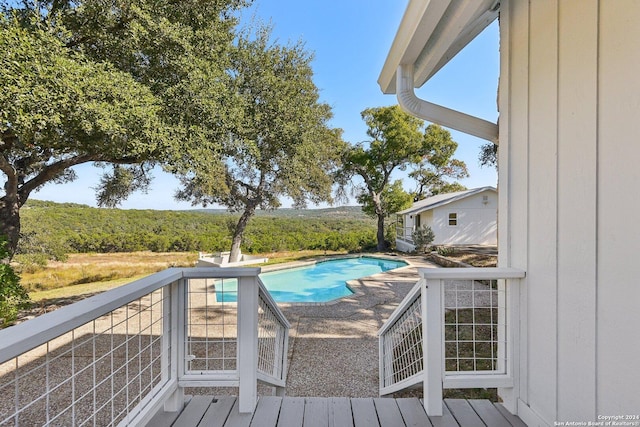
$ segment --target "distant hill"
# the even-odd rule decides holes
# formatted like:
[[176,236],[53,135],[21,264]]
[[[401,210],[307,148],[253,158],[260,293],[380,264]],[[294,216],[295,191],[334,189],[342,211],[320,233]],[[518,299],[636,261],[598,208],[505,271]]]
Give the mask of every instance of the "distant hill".
[[[29,200],[21,212],[23,237],[18,250],[23,253],[41,253],[54,254],[78,252],[128,252],[146,250],[157,252],[178,251],[217,251],[229,249],[233,230],[240,214],[220,209],[176,210],[148,210],[96,208],[80,204],[33,200]],[[317,249],[356,251],[375,244],[375,221],[364,214],[358,205],[331,208],[313,209],[281,209],[270,211],[258,211],[255,218],[250,221],[244,236],[243,251],[247,253],[259,253],[290,250]]]
[[[256,216],[283,218],[291,217],[308,218],[344,218],[346,219],[365,220],[370,218],[364,214],[361,206],[342,206],[338,207],[301,209],[287,208],[282,208],[275,210],[256,210]],[[76,208],[99,209],[84,204],[70,203],[59,203],[51,201],[44,201],[30,198],[25,207],[26,208],[43,208],[47,207],[52,208]],[[222,215],[235,215],[240,213],[232,213],[225,209],[213,209],[201,208],[203,209],[175,210],[172,212],[195,212]],[[172,210],[134,209],[116,209],[115,210],[127,211],[148,210],[162,212],[167,212]],[[113,210],[110,208],[102,208],[106,210]]]
[[[255,216],[285,218],[289,217],[308,218],[327,218],[364,219],[369,219],[363,212],[361,206],[343,206],[339,207],[324,208],[310,209],[304,209],[282,208],[275,210],[257,210]],[[195,211],[213,214],[231,214],[225,209],[196,209]]]

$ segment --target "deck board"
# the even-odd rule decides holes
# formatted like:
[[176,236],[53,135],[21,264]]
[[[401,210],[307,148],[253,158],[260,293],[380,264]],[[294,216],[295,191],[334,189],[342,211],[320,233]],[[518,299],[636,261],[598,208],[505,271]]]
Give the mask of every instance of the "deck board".
[[510,413],[503,405],[498,403],[499,404],[495,404],[497,410],[502,413],[502,414],[509,422],[512,426],[517,427],[527,427],[527,425],[517,416]]
[[[443,416],[428,416],[433,426],[434,427],[460,427],[456,420],[451,413],[446,405],[447,404],[443,404]],[[421,398],[421,404],[423,401]]]
[[398,406],[407,427],[423,427],[432,425],[427,415],[424,410],[424,407],[417,398],[401,398],[397,400]]
[[511,425],[507,420],[490,401],[486,400],[472,399],[474,400],[468,400],[468,402],[474,410],[486,425],[494,427],[510,427]]
[[236,397],[225,396],[214,399],[202,418],[201,423],[202,425],[206,425],[210,427],[224,427],[228,417],[235,403]]
[[270,396],[259,397],[256,409],[254,413],[253,420],[250,427],[271,427],[276,426],[282,402],[282,397]]
[[173,425],[177,425],[181,427],[197,427],[213,400],[213,397],[209,396],[193,396]]
[[485,427],[486,425],[471,406],[467,400],[461,399],[445,399],[445,403],[455,418],[459,425],[467,427]]
[[350,399],[345,397],[334,397],[329,399],[329,427],[354,427],[353,420],[353,416]]
[[[239,413],[239,399],[236,400],[224,426],[227,427],[250,427],[253,416],[253,413]],[[205,427],[205,425],[203,424],[200,426]],[[178,427],[184,427],[179,425]]]
[[404,425],[404,421],[395,399],[385,398],[375,398],[373,400],[375,404],[378,417],[381,427],[396,427],[400,425]]
[[379,427],[380,425],[373,400],[372,398],[352,398],[351,403],[353,414],[355,427]]
[[283,400],[280,412],[280,417],[278,421],[277,427],[302,426],[304,414],[305,399],[301,397],[294,397],[292,398],[285,398]]
[[443,404],[443,417],[427,416],[421,401],[416,398],[358,398],[336,397],[331,398],[309,397],[260,397],[253,414],[239,414],[238,409],[238,398],[232,397],[194,396],[179,416],[174,413],[159,412],[148,425],[155,427],[159,421],[167,425],[175,418],[174,427],[200,426],[205,427],[356,427],[364,426],[397,427],[486,427],[527,427],[518,417],[511,414],[501,405],[482,400],[446,399]]
[[309,398],[305,398],[304,417],[302,427],[328,427],[328,403],[326,398],[313,397]]

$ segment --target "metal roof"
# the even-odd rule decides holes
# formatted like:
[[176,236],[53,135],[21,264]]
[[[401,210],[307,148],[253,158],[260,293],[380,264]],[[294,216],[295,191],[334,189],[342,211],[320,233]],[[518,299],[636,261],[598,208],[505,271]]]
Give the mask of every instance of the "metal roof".
[[470,196],[478,194],[487,191],[497,192],[496,188],[489,186],[482,187],[458,192],[439,194],[416,202],[409,208],[396,213],[400,215],[411,214],[424,211],[429,210],[461,200]]

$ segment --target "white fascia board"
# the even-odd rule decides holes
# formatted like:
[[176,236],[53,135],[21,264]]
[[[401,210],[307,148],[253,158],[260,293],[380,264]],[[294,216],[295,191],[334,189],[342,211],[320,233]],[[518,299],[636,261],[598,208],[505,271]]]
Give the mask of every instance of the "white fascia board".
[[396,73],[399,65],[413,65],[414,78],[413,87],[420,87],[472,40],[498,16],[499,1],[495,0],[410,0],[378,80],[383,93],[390,94],[396,93]]
[[386,60],[378,80],[380,86],[384,94],[395,94],[396,71],[399,64],[412,64],[417,60],[452,0],[412,0],[408,4]]

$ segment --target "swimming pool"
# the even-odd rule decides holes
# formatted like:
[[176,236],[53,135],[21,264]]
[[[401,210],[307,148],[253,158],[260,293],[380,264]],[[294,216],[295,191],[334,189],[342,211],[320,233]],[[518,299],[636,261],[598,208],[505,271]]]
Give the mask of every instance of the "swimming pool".
[[[260,277],[276,302],[326,302],[352,294],[351,290],[345,285],[347,281],[406,266],[407,262],[371,257],[354,257],[319,262],[315,264],[307,266],[262,273]],[[216,297],[218,301],[227,302],[237,301],[237,282],[225,280],[222,286],[216,286]]]

